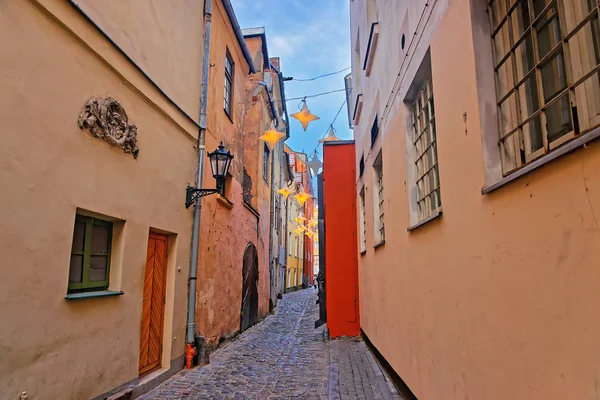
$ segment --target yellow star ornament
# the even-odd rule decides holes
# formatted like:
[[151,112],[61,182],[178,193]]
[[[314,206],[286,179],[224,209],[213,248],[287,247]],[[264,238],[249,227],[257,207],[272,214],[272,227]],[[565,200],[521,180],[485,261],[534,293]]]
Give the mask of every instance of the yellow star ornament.
[[319,141],[321,143],[323,143],[329,141],[338,141],[340,140],[335,134],[333,127],[330,127],[330,129],[327,136]]
[[303,104],[302,109],[298,112],[290,115],[292,117],[298,120],[302,125],[304,131],[306,131],[308,126],[310,122],[320,119],[319,117],[311,113],[307,106],[306,101],[303,100]]
[[271,149],[273,149],[276,144],[279,140],[285,136],[285,134],[278,132],[274,130],[267,130],[263,135],[258,138],[268,143]]
[[307,219],[301,216],[299,216],[294,219],[300,226],[301,224],[302,226],[303,222]]
[[295,229],[296,234],[298,235],[302,235],[303,233],[303,229],[299,227]]
[[280,193],[284,198],[285,199],[287,199],[290,194],[292,193],[289,189],[284,187],[276,192]]
[[304,205],[307,200],[313,197],[313,196],[309,194],[304,192],[301,192],[297,194],[292,197],[302,206]]

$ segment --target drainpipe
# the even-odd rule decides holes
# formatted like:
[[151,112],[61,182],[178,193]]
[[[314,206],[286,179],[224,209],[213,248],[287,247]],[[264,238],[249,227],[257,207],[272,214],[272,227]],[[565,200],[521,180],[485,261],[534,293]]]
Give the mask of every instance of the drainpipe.
[[[197,199],[194,208],[194,212],[192,238],[192,250],[190,263],[188,301],[188,308],[186,332],[186,369],[192,368],[193,358],[197,353],[195,346],[195,323],[196,301],[197,273],[200,233],[201,199]],[[198,138],[198,165],[197,188],[202,189],[205,151],[205,140],[207,113],[208,87],[210,56],[211,23],[212,11],[212,0],[205,0],[204,9],[204,21],[205,25],[204,40],[204,50],[202,72],[202,88],[200,106],[200,126]]]
[[269,245],[269,257],[270,263],[273,273],[273,280],[272,285],[273,289],[273,293],[270,293],[271,298],[271,302],[274,308],[274,297],[276,289],[275,284],[276,279],[275,276],[276,272],[274,263],[273,250],[273,239],[275,227],[274,220],[274,202],[275,198],[274,183],[275,175],[274,171],[275,161],[275,154],[277,150],[279,143],[277,143],[273,150],[274,150],[271,155],[271,159],[270,194],[270,220],[271,224],[270,228]]

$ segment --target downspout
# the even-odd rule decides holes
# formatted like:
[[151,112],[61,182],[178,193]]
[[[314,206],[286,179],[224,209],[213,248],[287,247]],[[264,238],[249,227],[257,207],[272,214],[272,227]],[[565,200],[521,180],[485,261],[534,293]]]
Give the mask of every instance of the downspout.
[[[271,221],[269,240],[269,255],[270,265],[272,269],[273,282],[272,283],[273,293],[270,293],[271,305],[274,310],[274,297],[276,289],[275,284],[276,279],[275,276],[276,271],[275,269],[273,253],[273,239],[275,227],[274,214],[274,203],[275,197],[274,184],[275,174],[274,170],[275,162],[275,155],[279,143],[277,143],[273,150],[274,150],[271,155],[270,194],[270,223]],[[278,126],[278,120],[277,123]]]
[[[186,369],[192,368],[193,358],[197,353],[195,346],[195,323],[196,301],[197,273],[200,233],[201,199],[197,199],[194,205],[194,209],[192,239],[192,248],[190,264],[188,296],[188,308],[186,332]],[[205,0],[204,9],[204,21],[205,25],[204,40],[204,50],[202,70],[202,87],[200,105],[200,125],[198,139],[198,165],[197,188],[202,189],[205,151],[205,139],[207,115],[208,85],[209,74],[210,56],[211,24],[212,12],[212,0]]]

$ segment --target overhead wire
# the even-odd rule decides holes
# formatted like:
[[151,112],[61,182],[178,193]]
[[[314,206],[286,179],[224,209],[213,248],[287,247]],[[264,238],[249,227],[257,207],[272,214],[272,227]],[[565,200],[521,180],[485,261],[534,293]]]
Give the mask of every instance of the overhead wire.
[[[407,68],[402,75],[402,70],[406,62],[409,58],[409,53],[411,61],[414,57],[414,53],[410,53],[410,51],[414,41],[418,34],[421,24],[429,6],[431,5],[432,10],[437,0],[426,0],[421,14],[410,41],[406,50],[405,56],[401,64],[399,71],[392,87],[392,89],[378,123],[381,128],[383,122],[387,118],[390,108],[390,101],[397,95],[401,89],[401,85],[397,90],[397,86],[401,84],[409,69]],[[421,38],[423,34],[423,31],[421,31]],[[431,18],[431,12],[428,19]]]
[[335,75],[348,70],[352,67],[348,67],[341,70],[329,73],[328,73],[314,77],[305,79],[295,78],[291,78],[290,81],[295,81],[304,82],[313,81],[321,78],[326,77],[333,75]]

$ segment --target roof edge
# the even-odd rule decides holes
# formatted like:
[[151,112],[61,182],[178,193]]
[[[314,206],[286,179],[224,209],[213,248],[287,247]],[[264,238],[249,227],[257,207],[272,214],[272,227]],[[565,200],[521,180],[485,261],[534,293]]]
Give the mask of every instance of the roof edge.
[[242,50],[244,57],[248,64],[250,69],[251,74],[256,72],[256,70],[252,60],[249,50],[247,46],[239,24],[232,5],[230,0],[221,0],[233,29],[237,40]]

